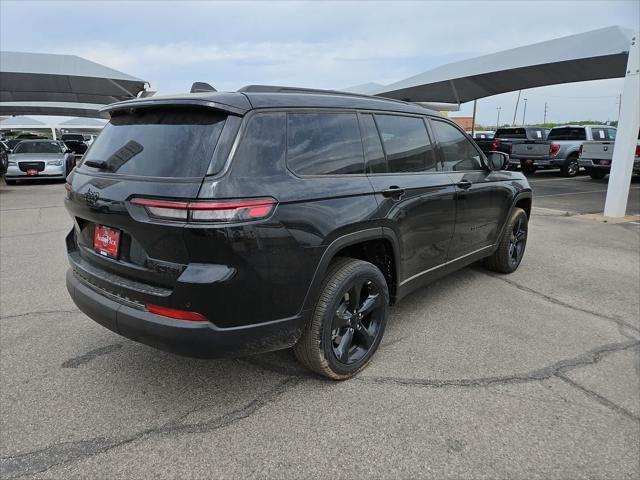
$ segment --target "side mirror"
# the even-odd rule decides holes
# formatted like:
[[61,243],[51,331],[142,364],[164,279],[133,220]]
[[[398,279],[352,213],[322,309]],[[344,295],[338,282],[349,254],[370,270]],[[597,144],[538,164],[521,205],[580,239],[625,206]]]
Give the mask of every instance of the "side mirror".
[[506,169],[508,165],[509,161],[509,157],[506,153],[502,152],[493,151],[486,154],[487,158],[487,166],[490,171],[497,171]]

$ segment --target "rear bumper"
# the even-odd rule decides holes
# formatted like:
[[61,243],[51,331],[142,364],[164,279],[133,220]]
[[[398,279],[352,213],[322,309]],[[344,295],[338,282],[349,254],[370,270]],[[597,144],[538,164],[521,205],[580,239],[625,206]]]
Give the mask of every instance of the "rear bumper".
[[185,356],[201,358],[212,358],[228,356],[239,356],[277,350],[293,346],[301,335],[304,322],[303,315],[269,322],[230,328],[220,328],[209,322],[195,322],[176,320],[150,313],[143,309],[130,306],[113,300],[78,278],[70,267],[66,276],[67,289],[78,308],[95,321],[112,331],[132,340],[163,350]]
[[510,157],[510,163],[516,165],[520,165],[524,164],[532,166],[552,168],[558,168],[562,166],[566,163],[566,159],[561,159],[553,158],[555,159],[545,158],[530,158]]

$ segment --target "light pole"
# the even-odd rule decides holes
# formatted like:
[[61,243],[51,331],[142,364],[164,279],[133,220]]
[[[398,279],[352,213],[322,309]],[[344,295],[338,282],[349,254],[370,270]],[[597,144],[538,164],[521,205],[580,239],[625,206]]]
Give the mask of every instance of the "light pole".
[[496,132],[499,128],[499,122],[501,107],[497,107],[497,117],[496,128]]
[[526,109],[527,105],[527,98],[525,98],[523,99],[524,103],[523,116],[522,125],[525,126]]

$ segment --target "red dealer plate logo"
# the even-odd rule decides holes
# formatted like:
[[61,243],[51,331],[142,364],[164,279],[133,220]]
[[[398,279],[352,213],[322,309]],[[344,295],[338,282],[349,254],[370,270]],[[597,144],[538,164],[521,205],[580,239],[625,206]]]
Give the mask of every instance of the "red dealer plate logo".
[[117,258],[118,254],[120,235],[120,231],[108,227],[96,225],[94,235],[94,247],[97,252],[104,256],[113,258]]
[[28,169],[26,173],[28,174],[26,175],[38,175],[39,173],[40,172],[36,169]]

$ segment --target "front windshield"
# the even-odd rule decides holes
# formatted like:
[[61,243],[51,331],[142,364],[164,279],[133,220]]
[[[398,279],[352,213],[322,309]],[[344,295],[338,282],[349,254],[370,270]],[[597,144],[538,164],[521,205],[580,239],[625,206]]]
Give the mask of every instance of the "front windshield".
[[58,154],[62,152],[61,146],[58,142],[52,141],[41,141],[36,142],[24,141],[18,144],[15,148],[14,153],[17,154]]

